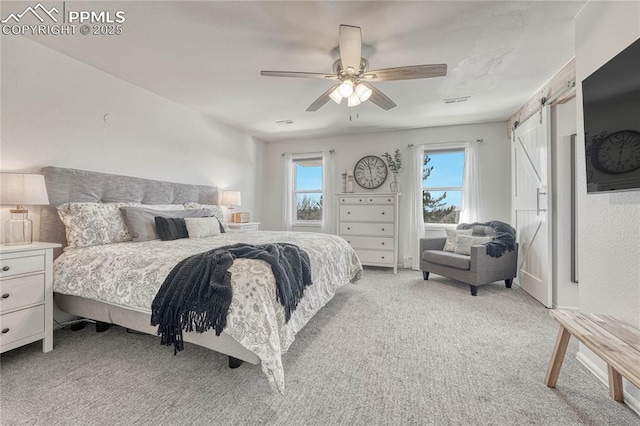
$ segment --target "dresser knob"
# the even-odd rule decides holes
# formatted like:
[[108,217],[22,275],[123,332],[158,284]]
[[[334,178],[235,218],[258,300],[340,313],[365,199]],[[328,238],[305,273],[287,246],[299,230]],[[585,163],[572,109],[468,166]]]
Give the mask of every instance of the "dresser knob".
[[3,329],[2,330],[2,334],[5,334],[9,332],[10,330],[9,328],[5,328]]
[[385,228],[380,229],[383,231],[385,231]]
[[385,212],[382,212],[382,215],[385,215]]
[[10,266],[4,266],[3,268],[2,266],[2,271],[5,272],[10,270]]
[[388,199],[388,202],[391,202],[391,199]]
[[380,257],[383,259],[384,259],[384,256]]
[[1,295],[2,299],[6,299],[10,297],[10,294],[9,293],[5,293]]
[[349,212],[346,213],[350,215],[350,213],[352,212],[349,211]]
[[380,244],[385,245],[385,243],[383,242]]
[[347,230],[350,230],[352,228],[348,227]]

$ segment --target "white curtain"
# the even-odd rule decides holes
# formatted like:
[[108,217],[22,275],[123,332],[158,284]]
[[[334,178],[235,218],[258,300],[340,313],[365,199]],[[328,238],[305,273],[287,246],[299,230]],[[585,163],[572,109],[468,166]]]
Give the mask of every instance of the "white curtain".
[[465,142],[465,164],[463,184],[464,188],[460,217],[460,223],[466,223],[479,222],[483,220],[483,210],[480,191],[480,177],[479,168],[477,162],[477,152],[478,142]]
[[408,171],[409,185],[405,194],[408,201],[408,213],[406,217],[408,225],[403,244],[403,263],[404,267],[410,267],[415,270],[420,270],[420,255],[419,251],[420,239],[424,237],[424,228],[423,205],[422,189],[423,185],[422,179],[423,159],[424,145],[414,145],[410,150],[408,165]]
[[323,165],[323,172],[322,181],[323,185],[322,200],[322,219],[321,232],[331,234],[335,234],[335,220],[334,189],[334,184],[333,180],[334,176],[333,156],[331,150],[327,150],[322,153]]
[[283,208],[282,225],[284,230],[291,231],[292,227],[292,215],[293,207],[292,209],[293,195],[293,168],[292,153],[287,153],[283,155],[284,162],[283,165],[283,188],[282,192],[283,202]]

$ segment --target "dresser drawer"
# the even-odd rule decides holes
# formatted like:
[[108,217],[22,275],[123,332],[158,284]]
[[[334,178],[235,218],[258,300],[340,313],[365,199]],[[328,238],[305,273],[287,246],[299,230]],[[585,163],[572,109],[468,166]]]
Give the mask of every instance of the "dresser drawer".
[[394,238],[376,237],[352,236],[346,236],[345,238],[350,245],[355,248],[362,249],[393,249],[394,245]]
[[44,315],[45,310],[43,305],[33,307],[6,314],[0,315],[0,347],[44,332]]
[[395,208],[391,205],[342,205],[340,208],[340,221],[356,221],[379,222],[394,222]]
[[4,278],[20,274],[35,272],[44,271],[45,267],[45,257],[43,253],[42,255],[35,255],[31,256],[7,258],[3,256],[3,258],[0,262],[0,277]]
[[359,204],[365,204],[367,200],[367,197],[361,196],[363,197],[339,197],[339,204],[346,204],[350,205]]
[[386,265],[393,266],[394,255],[393,251],[386,251],[366,250],[356,249],[356,252],[362,264],[367,264]]
[[395,202],[395,197],[387,196],[370,196],[366,198],[366,202],[369,204],[389,204],[393,205]]
[[394,236],[394,223],[340,223],[340,235],[350,235],[373,236]]
[[9,279],[6,279],[0,282],[0,312],[1,312],[37,303],[44,302],[45,288],[45,274],[37,274],[29,276]]

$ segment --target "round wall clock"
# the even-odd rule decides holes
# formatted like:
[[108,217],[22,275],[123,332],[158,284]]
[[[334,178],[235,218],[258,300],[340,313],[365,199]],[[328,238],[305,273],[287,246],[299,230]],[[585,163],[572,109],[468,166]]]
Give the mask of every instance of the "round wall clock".
[[631,172],[640,169],[640,132],[629,130],[624,130],[615,132],[605,137],[599,144],[595,146],[591,157],[593,165],[602,172],[610,174],[618,174]]
[[387,177],[388,171],[385,162],[379,157],[370,155],[362,158],[356,163],[354,170],[354,177],[357,184],[366,189],[374,189],[379,187],[383,184]]

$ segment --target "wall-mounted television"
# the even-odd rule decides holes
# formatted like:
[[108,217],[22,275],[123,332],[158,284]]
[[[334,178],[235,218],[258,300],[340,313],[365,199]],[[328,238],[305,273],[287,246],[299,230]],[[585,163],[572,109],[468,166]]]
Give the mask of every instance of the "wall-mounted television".
[[633,43],[582,81],[583,105],[584,116],[587,192],[592,193],[615,191],[640,190],[640,38]]

